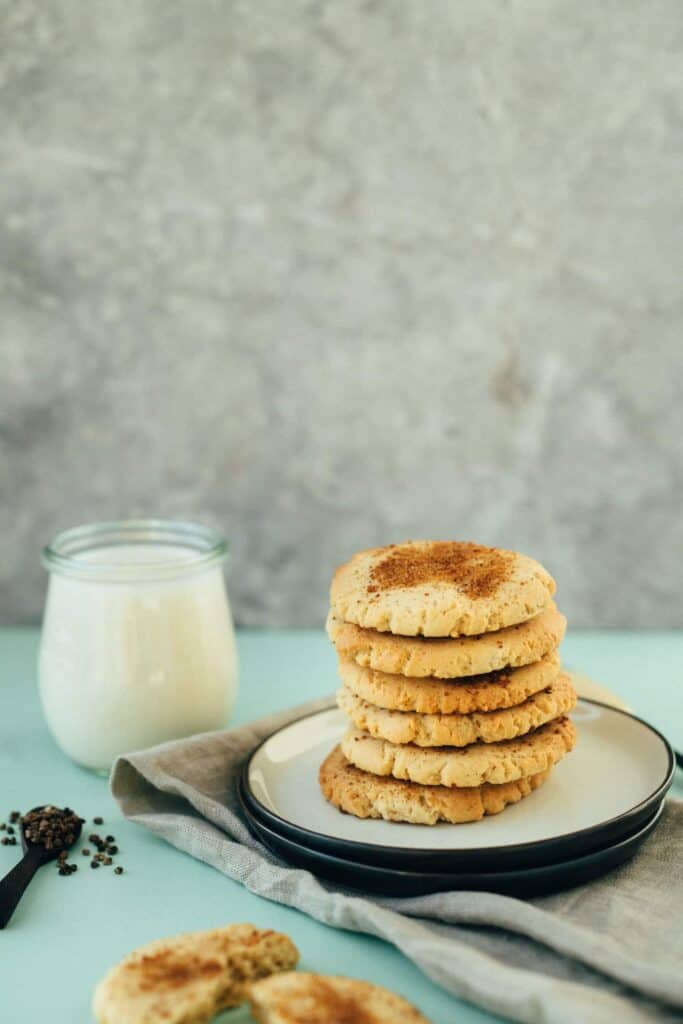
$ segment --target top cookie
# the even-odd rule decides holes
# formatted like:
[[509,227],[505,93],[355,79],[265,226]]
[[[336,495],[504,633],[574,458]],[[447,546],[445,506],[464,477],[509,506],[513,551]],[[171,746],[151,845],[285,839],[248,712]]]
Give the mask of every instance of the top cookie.
[[550,605],[555,588],[555,581],[537,561],[518,553],[466,542],[411,541],[402,544],[360,551],[334,574],[330,596],[332,613],[339,619],[363,627],[405,636],[450,637],[477,635],[501,629],[528,620]]

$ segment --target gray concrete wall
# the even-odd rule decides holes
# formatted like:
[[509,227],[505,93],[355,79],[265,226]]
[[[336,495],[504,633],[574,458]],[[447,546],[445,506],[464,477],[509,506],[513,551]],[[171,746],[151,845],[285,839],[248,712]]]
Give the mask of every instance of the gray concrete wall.
[[56,529],[88,520],[142,514],[194,518],[221,526],[234,544],[230,583],[238,620],[259,626],[320,624],[332,567],[360,546],[418,536],[469,538],[516,547],[538,557],[558,576],[560,602],[576,626],[672,627],[682,625],[681,205],[683,8],[679,0],[640,2],[381,0],[370,2],[148,0],[2,0],[0,64],[0,516],[0,616],[5,622],[37,620],[44,587],[38,548]]

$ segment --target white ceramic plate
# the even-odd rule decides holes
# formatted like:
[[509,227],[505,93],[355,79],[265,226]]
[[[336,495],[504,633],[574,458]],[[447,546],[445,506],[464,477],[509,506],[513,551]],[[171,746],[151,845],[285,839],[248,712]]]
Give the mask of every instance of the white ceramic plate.
[[484,854],[522,853],[527,863],[529,853],[544,847],[542,858],[567,856],[612,840],[636,827],[661,802],[673,776],[673,754],[667,742],[654,728],[626,712],[581,699],[572,715],[579,734],[576,749],[561,762],[541,788],[503,813],[464,825],[439,824],[431,827],[356,818],[342,813],[325,801],[318,786],[318,767],[349,725],[343,713],[335,708],[316,713],[287,726],[266,740],[251,756],[243,775],[243,794],[248,807],[284,835],[308,840],[309,845],[348,857],[353,851],[367,861],[384,852],[389,859],[401,853],[447,857],[451,864],[453,856],[481,862]]

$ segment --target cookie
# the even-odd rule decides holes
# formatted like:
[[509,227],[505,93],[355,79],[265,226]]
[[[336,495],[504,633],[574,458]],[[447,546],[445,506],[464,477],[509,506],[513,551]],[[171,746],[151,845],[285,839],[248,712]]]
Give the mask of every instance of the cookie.
[[293,972],[267,978],[252,985],[249,994],[252,1015],[259,1024],[355,1024],[429,1024],[426,1018],[402,997],[380,986],[364,981],[336,976],[326,976],[302,972]]
[[426,786],[406,781],[399,781],[390,776],[378,776],[362,771],[351,764],[337,745],[320,767],[319,779],[322,792],[326,799],[338,809],[360,818],[375,818],[426,825],[434,825],[441,821],[457,824],[480,820],[485,816],[499,813],[509,804],[517,803],[546,781],[550,773],[550,768],[531,776],[498,785],[485,784],[480,786],[458,788],[442,786]]
[[524,735],[571,711],[576,702],[576,693],[567,675],[561,673],[556,681],[518,705],[507,709],[467,714],[423,714],[380,708],[358,697],[345,687],[338,691],[337,704],[356,727],[370,735],[398,745],[413,744],[422,747],[436,747],[445,746],[464,747],[477,742],[495,743]]
[[414,677],[458,678],[492,672],[505,668],[518,667],[536,662],[558,647],[563,638],[566,626],[566,618],[552,604],[547,609],[525,622],[494,632],[468,637],[442,639],[396,636],[344,622],[330,612],[326,626],[328,634],[341,658],[353,660],[360,666],[383,672]]
[[536,663],[516,669],[509,669],[483,675],[443,681],[433,677],[412,679],[401,675],[394,675],[361,667],[354,661],[343,659],[339,660],[339,675],[345,687],[358,697],[378,707],[398,711],[412,711],[422,714],[467,714],[478,711],[486,712],[518,705],[556,681],[560,673],[560,658],[556,651]]
[[518,553],[465,542],[431,541],[410,541],[399,545],[361,551],[337,570],[333,578],[330,597],[332,611],[337,618],[367,628],[408,636],[453,637],[491,632],[528,620],[550,605],[555,588],[555,581],[537,561]]
[[467,787],[481,785],[485,783],[502,784],[542,772],[553,766],[573,748],[575,740],[575,729],[570,720],[564,717],[555,720],[524,736],[493,744],[477,743],[461,749],[445,747],[420,747],[414,744],[398,745],[375,737],[352,727],[341,740],[341,748],[346,758],[361,770],[380,776],[389,775],[424,785]]
[[260,930],[248,924],[237,924],[213,930],[186,934],[155,941],[132,952],[99,983],[94,993],[93,1010],[99,1024],[147,1024],[163,1020],[165,1024],[205,1024],[221,1011],[237,1005],[245,999],[247,983],[278,971],[290,971],[298,962],[298,951],[287,936],[270,930]]

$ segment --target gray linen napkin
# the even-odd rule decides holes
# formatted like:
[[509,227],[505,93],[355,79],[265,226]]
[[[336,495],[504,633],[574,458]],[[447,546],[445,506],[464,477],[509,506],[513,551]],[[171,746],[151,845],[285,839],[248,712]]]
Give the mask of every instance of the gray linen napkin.
[[199,735],[119,758],[112,773],[111,789],[126,817],[150,829],[180,849],[209,864],[262,897],[294,907],[329,926],[368,933],[392,943],[443,988],[494,1013],[530,1024],[587,1024],[679,1021],[683,1004],[683,867],[680,854],[683,831],[683,802],[669,801],[657,830],[630,863],[594,883],[530,902],[495,894],[461,891],[400,899],[358,895],[280,861],[251,835],[240,812],[235,786],[244,757],[264,738],[285,723],[330,704],[330,700],[310,703],[227,732]]

